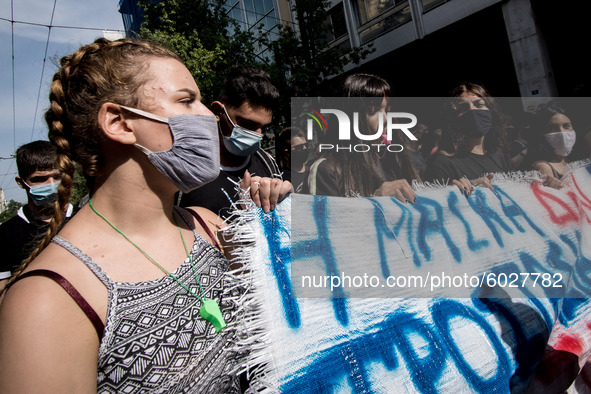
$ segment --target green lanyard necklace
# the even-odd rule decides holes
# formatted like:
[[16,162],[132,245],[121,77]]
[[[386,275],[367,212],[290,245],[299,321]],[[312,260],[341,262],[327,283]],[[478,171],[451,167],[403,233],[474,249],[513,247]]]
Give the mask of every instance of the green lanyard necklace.
[[199,311],[201,317],[210,322],[214,327],[217,333],[227,326],[226,324],[219,307],[215,300],[208,299],[205,297],[205,293],[202,287],[191,255],[189,252],[181,230],[177,220],[173,212],[173,217],[178,229],[186,252],[189,258],[193,271],[201,292],[202,297],[195,293],[179,279],[159,264],[121,231],[95,209],[92,204],[91,199],[89,199],[89,205],[93,212],[101,218],[113,228],[117,232],[121,235],[157,267],[173,279],[193,296],[202,301],[202,305]]

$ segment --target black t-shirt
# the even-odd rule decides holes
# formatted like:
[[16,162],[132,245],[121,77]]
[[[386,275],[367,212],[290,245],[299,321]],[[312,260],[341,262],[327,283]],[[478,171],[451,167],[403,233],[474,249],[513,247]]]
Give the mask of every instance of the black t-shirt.
[[337,196],[342,197],[346,196],[343,185],[339,181],[335,172],[329,164],[327,160],[322,160],[317,163],[317,169],[310,174],[309,186],[309,190],[312,194],[330,196]]
[[236,170],[228,171],[222,169],[217,179],[191,192],[181,196],[180,206],[184,207],[197,206],[207,208],[224,219],[228,219],[232,210],[232,202],[236,202],[239,198],[236,188],[236,184],[242,179],[247,169],[251,176],[256,176],[277,178],[280,177],[280,171],[273,157],[260,148],[256,153],[250,156],[248,163],[242,168]]
[[409,149],[407,149],[408,155],[411,163],[415,168],[420,177],[421,176],[422,176],[426,168],[426,161],[421,152],[417,151],[413,151]]
[[[21,264],[32,252],[43,238],[48,228],[48,223],[36,220],[27,215],[26,206],[19,213],[19,214],[4,223],[0,226],[0,249],[2,252],[2,257],[0,260],[0,273],[5,272],[14,272]],[[23,215],[27,220],[20,216]]]
[[423,177],[425,181],[430,181],[439,180],[445,182],[464,177],[473,180],[487,175],[488,173],[505,172],[511,171],[511,167],[509,162],[500,148],[495,154],[477,155],[479,154],[470,153],[465,156],[460,157],[454,156],[447,156],[440,154],[434,156],[430,159]]
[[297,193],[301,192],[302,188],[303,188],[303,184],[305,180],[307,175],[307,171],[305,171],[300,173],[298,172],[292,172],[291,174],[291,178],[290,182],[292,183],[294,191]]
[[307,170],[302,172],[293,171],[290,169],[285,169],[282,176],[284,181],[289,181],[292,183],[293,189],[295,193],[299,193],[302,191],[304,182],[305,182],[307,175]]
[[[13,273],[30,255],[43,240],[48,229],[49,223],[44,221],[33,218],[25,204],[19,211],[17,215],[4,223],[0,225],[0,250],[3,254],[0,260],[0,275],[10,272]],[[66,217],[62,225],[65,225],[76,211],[70,204],[66,212]]]
[[516,156],[516,155],[520,153],[524,150],[527,149],[527,144],[523,141],[519,140],[515,140],[510,143],[510,145],[509,150],[511,159],[512,158]]

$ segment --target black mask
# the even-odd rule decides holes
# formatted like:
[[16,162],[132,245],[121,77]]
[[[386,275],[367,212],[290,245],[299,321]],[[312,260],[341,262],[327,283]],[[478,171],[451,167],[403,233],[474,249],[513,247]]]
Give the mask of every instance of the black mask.
[[304,163],[305,163],[308,158],[309,153],[307,149],[302,149],[304,150],[295,150],[291,152],[291,168],[294,169],[300,169]]
[[458,117],[458,127],[461,132],[470,138],[481,138],[491,129],[492,123],[492,114],[490,110],[470,110]]

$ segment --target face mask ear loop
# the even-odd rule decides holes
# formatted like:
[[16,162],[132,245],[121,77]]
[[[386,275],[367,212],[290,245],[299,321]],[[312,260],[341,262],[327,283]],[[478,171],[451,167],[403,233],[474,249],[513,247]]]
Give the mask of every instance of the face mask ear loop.
[[146,155],[147,155],[154,153],[145,147],[137,143],[133,145],[136,147]]
[[169,123],[168,118],[162,117],[142,110],[134,108],[121,105],[120,106],[120,107],[125,109],[128,111],[147,118],[160,122],[168,124]]
[[239,125],[235,124],[229,116],[226,109],[224,104],[223,108],[225,115],[230,122],[233,127],[233,129],[232,133],[233,135],[235,129],[239,129],[240,130],[244,133],[251,136],[259,139],[260,141],[264,137],[260,134],[254,131],[248,129]]
[[222,104],[222,107],[226,116],[230,123],[233,127],[234,128],[238,127],[237,126],[232,120],[229,116],[229,114],[227,112],[225,105]]
[[388,218],[381,206],[381,205],[372,199],[369,199],[372,203],[374,207],[378,209],[382,214],[382,216],[386,224],[386,227],[389,233],[391,234],[401,250],[403,254],[403,255],[406,259],[410,259],[414,254],[415,253],[411,251],[409,255],[406,250],[405,250],[392,229],[394,228],[394,227]]
[[[147,118],[153,120],[164,123],[169,124],[169,119],[164,117],[159,116],[142,110],[126,106],[120,105],[120,107],[125,109],[128,111]],[[147,155],[148,155],[154,152],[139,144],[133,144],[141,151]],[[174,136],[175,135],[171,134],[173,138],[173,144],[174,142]]]

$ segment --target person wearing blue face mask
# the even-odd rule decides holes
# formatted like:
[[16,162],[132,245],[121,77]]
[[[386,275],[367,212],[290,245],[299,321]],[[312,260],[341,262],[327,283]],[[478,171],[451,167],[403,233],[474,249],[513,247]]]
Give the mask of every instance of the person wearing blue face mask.
[[[53,207],[58,195],[57,191],[61,178],[61,173],[55,166],[56,148],[49,141],[39,140],[24,145],[18,148],[16,155],[18,174],[15,178],[16,183],[27,192],[27,203],[19,209],[16,216],[0,225],[0,249],[4,253],[0,265],[0,281],[8,278],[28,256],[36,246],[36,242],[46,231],[49,220],[53,214]],[[73,206],[69,205],[66,213],[68,217],[72,214]]]
[[210,108],[219,120],[218,124],[220,157],[220,174],[216,180],[189,193],[181,193],[179,206],[183,207],[192,206],[201,206],[207,208],[227,220],[231,216],[232,204],[238,200],[239,196],[235,189],[238,182],[244,187],[250,187],[250,193],[254,202],[266,212],[274,209],[276,205],[291,189],[291,182],[281,180],[281,172],[274,158],[260,147],[264,132],[271,122],[274,108],[279,98],[279,93],[266,72],[252,67],[235,67],[227,76],[219,96],[219,100],[213,102]]

